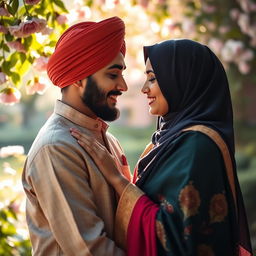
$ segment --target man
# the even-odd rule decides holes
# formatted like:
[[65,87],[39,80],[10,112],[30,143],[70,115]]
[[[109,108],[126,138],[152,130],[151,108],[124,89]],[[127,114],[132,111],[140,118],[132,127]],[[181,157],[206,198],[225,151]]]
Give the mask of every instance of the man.
[[127,86],[123,78],[122,73],[125,68],[124,57],[125,53],[124,32],[124,23],[117,16],[97,23],[93,22],[83,22],[72,26],[61,36],[49,61],[47,71],[52,82],[61,88],[62,100],[56,102],[54,113],[42,128],[36,138],[28,154],[23,174],[23,184],[27,197],[27,219],[34,255],[52,256],[57,255],[83,256],[88,255],[124,255],[123,251],[114,243],[114,224],[116,205],[116,196],[113,190],[108,184],[89,155],[79,145],[69,132],[71,128],[76,128],[93,137],[109,149],[115,158],[121,172],[129,178],[129,170],[122,150],[117,140],[111,135],[106,132],[108,126],[103,120],[112,121],[119,117],[119,111],[116,107],[117,97],[127,90]]

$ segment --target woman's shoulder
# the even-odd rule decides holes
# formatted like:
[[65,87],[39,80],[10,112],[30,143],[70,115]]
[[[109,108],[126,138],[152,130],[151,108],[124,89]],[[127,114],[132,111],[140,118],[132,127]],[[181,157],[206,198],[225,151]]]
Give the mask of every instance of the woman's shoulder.
[[172,142],[180,149],[188,154],[192,154],[191,153],[203,156],[210,154],[215,154],[220,155],[221,153],[218,146],[211,137],[199,131],[184,131]]

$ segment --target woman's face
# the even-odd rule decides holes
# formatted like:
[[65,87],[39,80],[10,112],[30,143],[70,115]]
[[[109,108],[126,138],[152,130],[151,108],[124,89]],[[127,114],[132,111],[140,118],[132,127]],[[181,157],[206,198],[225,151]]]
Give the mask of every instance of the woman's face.
[[146,64],[146,69],[145,73],[147,77],[146,81],[142,89],[142,93],[147,94],[147,97],[149,101],[149,112],[153,115],[163,116],[167,114],[169,109],[168,104],[160,89],[157,81],[150,61],[148,57]]

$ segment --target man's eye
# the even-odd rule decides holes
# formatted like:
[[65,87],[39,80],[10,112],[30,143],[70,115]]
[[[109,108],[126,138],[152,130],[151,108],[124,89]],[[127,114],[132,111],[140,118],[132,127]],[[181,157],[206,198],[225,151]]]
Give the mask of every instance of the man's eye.
[[154,78],[149,79],[150,82],[154,82],[156,80],[155,76]]
[[112,80],[113,79],[117,78],[118,75],[116,74],[109,74],[109,76]]

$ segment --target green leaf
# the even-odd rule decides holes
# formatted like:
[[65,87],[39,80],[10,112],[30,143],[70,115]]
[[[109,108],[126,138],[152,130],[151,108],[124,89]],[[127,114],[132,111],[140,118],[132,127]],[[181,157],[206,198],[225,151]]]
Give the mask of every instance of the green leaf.
[[24,53],[19,52],[19,56],[21,63],[25,62],[26,58],[26,54]]
[[46,20],[48,21],[52,14],[53,13],[49,12],[46,14]]
[[45,12],[44,14],[45,10],[42,6],[40,7],[35,9],[34,12],[43,16],[45,16]]
[[9,47],[5,44],[2,45],[4,46],[2,46],[4,50],[4,51],[9,52],[10,52],[10,51]]
[[26,50],[30,50],[29,49],[32,43],[33,39],[33,38],[34,37],[30,36],[26,38],[24,38],[23,45],[24,45]]
[[28,71],[31,66],[31,63],[27,60],[25,60],[24,63],[23,63],[20,65],[16,66],[16,70],[18,73],[18,74],[22,76],[23,75]]
[[19,56],[18,52],[14,52],[16,53],[11,54],[10,58],[9,56],[10,60],[10,68],[14,67],[16,64],[19,58]]
[[22,17],[23,16],[25,15],[26,11],[25,6],[22,6],[19,10],[18,15]]
[[32,64],[33,64],[35,58],[29,55],[30,56],[26,59]]
[[86,6],[91,7],[93,6],[93,0],[87,0],[85,4]]
[[13,0],[11,4],[14,14],[16,14],[17,11],[19,6],[19,0]]
[[6,41],[11,42],[9,41],[13,41],[14,37],[9,33],[6,33],[8,34],[5,34],[5,37]]
[[15,11],[13,9],[11,5],[7,4],[6,4],[8,12],[14,16],[15,15]]
[[19,74],[14,72],[13,72],[11,76],[10,76],[13,83],[16,85],[19,83],[21,78]]
[[64,4],[61,0],[53,0],[54,4],[56,4],[59,8],[60,6],[60,9],[64,12],[68,13],[68,10],[66,8]]
[[0,212],[0,220],[2,220],[6,221],[7,219],[7,215],[2,209]]
[[10,62],[8,61],[4,61],[2,64],[2,70],[5,74],[9,76],[10,74],[11,76],[10,66]]
[[2,229],[3,233],[5,233],[7,235],[14,235],[16,233],[16,229],[10,222],[6,222],[6,224],[5,222],[3,226],[2,224]]
[[55,46],[57,42],[58,41],[52,40],[54,41],[50,41],[47,45],[51,47],[55,47]]

